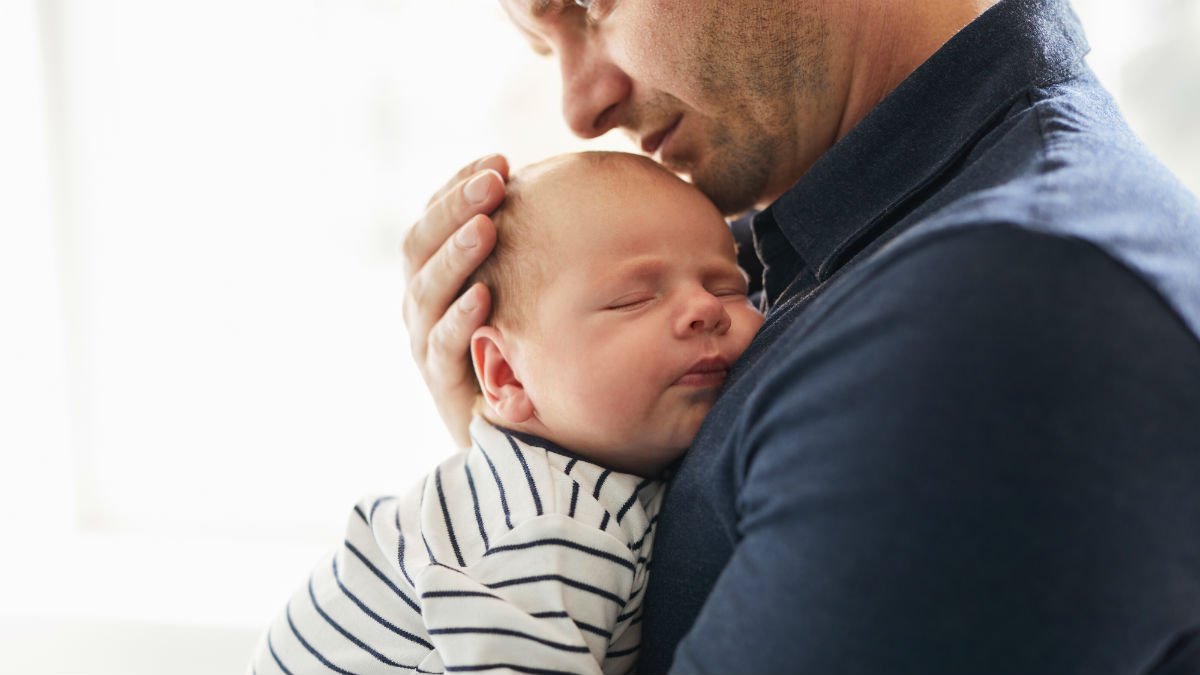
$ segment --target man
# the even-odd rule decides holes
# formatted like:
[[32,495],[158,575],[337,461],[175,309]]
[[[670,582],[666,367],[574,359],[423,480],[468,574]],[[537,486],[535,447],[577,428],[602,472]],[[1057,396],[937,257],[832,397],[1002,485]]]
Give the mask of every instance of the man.
[[[1086,65],[1083,33],[1064,0],[768,1],[752,0],[501,0],[513,21],[536,49],[557,57],[564,82],[564,117],[576,134],[592,138],[619,126],[732,214],[757,206],[753,239],[762,264],[767,323],[740,363],[676,474],[665,501],[645,607],[641,672],[1200,672],[1200,235],[1200,206],[1133,137]],[[456,291],[496,240],[487,214],[503,199],[504,158],[490,156],[450,180],[405,240],[410,282],[404,304],[415,355],[450,428],[461,434],[470,375],[461,368],[468,337],[489,311],[486,288]]]

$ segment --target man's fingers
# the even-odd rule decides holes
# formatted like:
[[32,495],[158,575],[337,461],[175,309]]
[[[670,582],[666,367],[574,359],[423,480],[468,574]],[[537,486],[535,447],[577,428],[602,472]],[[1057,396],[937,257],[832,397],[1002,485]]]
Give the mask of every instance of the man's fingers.
[[423,215],[406,234],[404,242],[404,259],[406,276],[410,277],[417,273],[444,244],[448,237],[474,216],[492,212],[504,198],[504,179],[495,169],[486,169],[463,180],[456,187],[432,202]]
[[474,375],[467,356],[471,334],[486,321],[491,305],[490,291],[478,283],[456,300],[455,295],[496,245],[496,227],[489,216],[503,200],[509,172],[507,160],[499,155],[490,155],[459,171],[428,203],[425,213],[405,234],[403,248],[406,285],[403,308],[411,349],[422,375],[436,402],[440,414],[458,443],[463,446],[468,442],[467,428],[471,409],[477,392],[473,385]]
[[491,301],[489,289],[481,283],[477,283],[462,295],[430,331],[426,360],[426,367],[430,374],[435,374],[446,383],[470,382],[473,378],[468,356],[471,336],[487,320]]
[[489,217],[481,214],[473,217],[455,233],[444,240],[440,247],[410,279],[405,295],[405,322],[411,336],[414,355],[420,363],[426,348],[425,337],[446,311],[467,279],[492,250],[496,241],[495,226]]
[[[490,213],[503,199],[505,183],[509,175],[509,165],[504,155],[494,154],[483,157],[462,168],[430,198],[423,216],[405,233],[403,244],[405,278],[411,277],[437,249],[449,234],[477,213]],[[499,188],[496,187],[495,177],[499,177]],[[467,191],[467,185],[471,185],[471,191]]]
[[499,154],[492,154],[479,159],[463,167],[455,175],[433,194],[427,203],[427,208],[444,195],[453,190],[469,178],[486,170],[494,170],[507,182],[509,175],[509,166],[506,158]]

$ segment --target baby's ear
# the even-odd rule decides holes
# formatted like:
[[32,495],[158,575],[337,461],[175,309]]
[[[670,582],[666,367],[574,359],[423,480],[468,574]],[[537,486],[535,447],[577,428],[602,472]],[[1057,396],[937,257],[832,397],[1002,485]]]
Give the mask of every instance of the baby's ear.
[[482,326],[473,333],[470,346],[472,362],[486,403],[503,421],[515,425],[520,424],[533,417],[533,406],[522,383],[518,380],[510,361],[510,346],[506,343],[504,335],[493,326]]

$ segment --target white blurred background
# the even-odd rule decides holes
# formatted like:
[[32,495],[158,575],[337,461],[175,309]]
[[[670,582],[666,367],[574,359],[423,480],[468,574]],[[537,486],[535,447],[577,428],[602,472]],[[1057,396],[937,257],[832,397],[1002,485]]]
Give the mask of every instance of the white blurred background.
[[[585,147],[629,148],[620,137],[585,146],[571,137],[558,116],[559,83],[553,63],[532,56],[492,0],[0,0],[0,453],[0,672],[207,673],[241,671],[260,631],[324,551],[334,546],[349,508],[363,493],[402,490],[452,448],[412,364],[401,318],[400,236],[434,189],[462,163],[501,150],[517,165],[557,152]],[[1135,129],[1195,192],[1200,184],[1200,0],[1075,0],[1094,48],[1089,60],[1121,102]]]

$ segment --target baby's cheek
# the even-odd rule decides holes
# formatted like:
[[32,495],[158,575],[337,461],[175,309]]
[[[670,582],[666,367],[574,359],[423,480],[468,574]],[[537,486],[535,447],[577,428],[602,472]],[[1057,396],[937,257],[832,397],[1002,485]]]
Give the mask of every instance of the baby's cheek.
[[596,396],[593,402],[598,424],[604,424],[604,418],[613,419],[623,420],[627,423],[635,419],[645,416],[648,408],[652,406],[653,401],[648,401],[644,391],[645,387],[631,382],[616,380],[611,380],[606,386],[596,392]]

